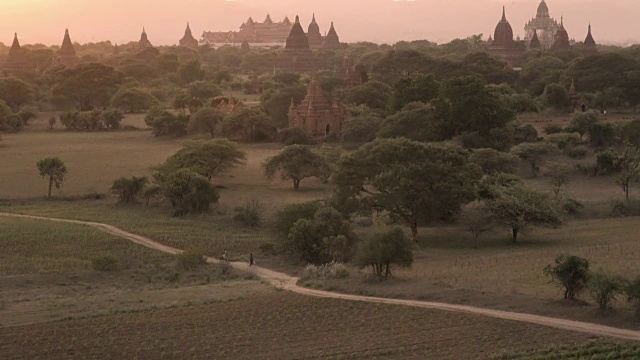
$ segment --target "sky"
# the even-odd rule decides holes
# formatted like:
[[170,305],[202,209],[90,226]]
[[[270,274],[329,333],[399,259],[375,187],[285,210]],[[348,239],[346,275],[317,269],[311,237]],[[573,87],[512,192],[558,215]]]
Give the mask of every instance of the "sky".
[[[203,31],[223,31],[236,30],[250,16],[261,22],[269,12],[274,20],[281,20],[286,14],[293,20],[298,13],[305,30],[314,11],[322,32],[327,31],[332,20],[337,31],[344,42],[367,41],[382,43],[392,43],[402,40],[426,39],[440,43],[481,33],[486,37],[493,32],[502,12],[502,5],[506,7],[507,15],[516,35],[524,36],[524,23],[535,15],[540,0],[274,0],[0,0],[0,41],[10,45],[14,32],[18,32],[22,43],[60,44],[66,27],[70,30],[72,40],[81,43],[109,40],[115,43],[124,43],[139,39],[143,25],[152,43],[159,45],[174,45],[183,35],[186,23],[190,22],[194,35],[198,39]],[[636,19],[640,11],[640,0],[547,0],[551,16],[558,19],[563,15],[565,26],[571,38],[583,41],[590,21],[593,26],[593,35],[598,43],[627,44],[640,41],[640,22]]]

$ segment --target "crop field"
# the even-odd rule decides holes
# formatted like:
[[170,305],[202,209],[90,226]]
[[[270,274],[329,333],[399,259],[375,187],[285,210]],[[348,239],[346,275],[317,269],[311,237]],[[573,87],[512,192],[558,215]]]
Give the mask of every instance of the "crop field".
[[179,358],[202,359],[377,359],[486,359],[509,350],[514,352],[565,344],[579,344],[591,340],[589,336],[525,324],[455,313],[433,311],[415,308],[304,297],[284,292],[275,292],[269,296],[251,297],[240,300],[194,307],[148,311],[16,327],[0,328],[0,359],[58,359],[81,358],[104,359],[122,358],[137,359],[170,359]]
[[125,240],[86,226],[46,222],[35,220],[0,217],[0,246],[2,250],[0,254],[0,274],[21,274],[47,272],[65,272],[87,270],[91,269],[91,259],[100,256],[111,256],[118,260],[118,267],[125,269],[136,268],[141,266],[171,261],[171,256],[130,243]]

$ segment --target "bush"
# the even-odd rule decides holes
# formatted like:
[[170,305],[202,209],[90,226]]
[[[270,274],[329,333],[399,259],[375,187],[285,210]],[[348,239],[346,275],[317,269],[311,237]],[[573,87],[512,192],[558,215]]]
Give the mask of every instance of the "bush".
[[572,133],[563,133],[561,134],[553,134],[546,137],[546,141],[555,144],[560,150],[564,150],[570,146],[576,146],[581,145],[581,141],[577,135]]
[[279,131],[278,136],[278,142],[283,144],[287,146],[292,145],[311,145],[315,144],[315,140],[300,128],[290,128]]
[[470,158],[471,161],[481,167],[484,173],[491,175],[501,173],[515,173],[521,160],[516,156],[508,153],[502,152],[492,149],[475,149]]
[[264,212],[264,206],[260,201],[256,200],[251,200],[246,202],[243,206],[237,207],[235,209],[235,213],[234,220],[239,222],[246,226],[255,227],[260,226],[261,222],[262,213]]
[[161,194],[162,190],[160,186],[156,184],[152,184],[144,189],[142,196],[145,201],[145,205],[148,206],[150,202],[151,199],[157,199],[161,197]]
[[627,297],[627,301],[633,304],[636,310],[636,316],[640,318],[640,277],[636,277],[633,281],[629,282],[625,288],[625,292]]
[[25,126],[29,124],[27,123],[32,119],[36,118],[38,113],[38,110],[33,107],[28,106],[23,108],[16,114],[21,120]]
[[584,209],[584,205],[580,202],[574,199],[569,198],[565,198],[562,204],[562,208],[565,213],[569,215],[577,215]]
[[538,141],[538,132],[532,125],[528,124],[524,126],[520,126],[515,128],[514,140],[516,144],[525,143],[530,143]]
[[586,156],[588,151],[587,147],[583,146],[579,146],[569,145],[565,147],[564,146],[563,152],[568,156],[573,159],[584,159]]
[[321,265],[314,265],[310,264],[303,270],[301,275],[301,279],[342,279],[348,277],[349,273],[348,269],[345,265],[341,263],[332,262],[327,264]]
[[603,311],[611,308],[611,303],[616,300],[619,295],[623,293],[624,287],[624,281],[621,277],[614,276],[601,272],[595,272],[590,278],[588,282],[588,288],[590,296],[597,303],[600,310]]
[[176,255],[176,262],[179,268],[189,271],[194,270],[199,267],[206,264],[206,254],[203,250],[199,249],[190,249]]
[[118,259],[109,255],[97,257],[91,259],[92,267],[95,271],[100,271],[105,272],[116,271],[118,267]]
[[322,203],[318,201],[288,205],[276,213],[275,218],[274,226],[280,234],[286,236],[289,234],[290,230],[297,221],[301,219],[305,219],[309,220],[313,218],[316,212],[322,207]]
[[114,181],[111,190],[119,196],[119,201],[126,204],[135,202],[136,198],[140,195],[148,181],[147,177],[134,177],[128,178],[122,177]]
[[186,135],[188,125],[190,121],[190,116],[183,114],[172,114],[162,107],[156,106],[149,111],[145,117],[145,123],[152,128],[155,136],[172,136],[177,137]]
[[614,150],[611,149],[597,153],[596,162],[599,174],[606,175],[616,173],[621,171],[619,158],[617,154]]
[[573,300],[586,286],[589,279],[589,264],[588,260],[575,256],[560,255],[555,260],[555,266],[549,265],[543,269],[545,276],[551,277],[551,283],[552,283],[564,290],[564,299],[569,299]]
[[260,249],[263,254],[267,255],[271,255],[275,254],[275,248],[274,244],[270,243],[267,242],[260,245]]
[[545,126],[543,130],[545,134],[549,135],[554,134],[562,133],[564,132],[564,128],[558,125],[553,124],[549,124]]
[[368,267],[372,268],[374,275],[381,277],[386,277],[391,275],[391,266],[396,265],[402,267],[410,267],[413,262],[413,243],[401,228],[396,227],[386,231],[378,233],[359,245],[354,263],[361,268]]
[[618,217],[636,216],[640,216],[640,201],[633,200],[628,202],[619,201],[615,201],[612,206],[612,215]]
[[94,110],[90,112],[81,113],[77,111],[59,114],[60,122],[67,130],[78,131],[101,131],[116,130],[120,128],[120,123],[124,116],[118,109],[110,109],[106,110]]
[[188,213],[203,213],[208,211],[211,203],[217,203],[219,196],[214,186],[204,177],[189,169],[182,169],[170,174],[162,186],[164,195],[171,203],[174,209],[174,216],[184,215]]

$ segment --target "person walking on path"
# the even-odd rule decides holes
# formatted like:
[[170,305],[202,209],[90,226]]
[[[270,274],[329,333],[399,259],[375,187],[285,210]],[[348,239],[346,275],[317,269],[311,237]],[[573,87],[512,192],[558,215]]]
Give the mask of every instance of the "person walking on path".
[[254,261],[253,255],[254,254],[250,253],[249,261],[249,265],[250,267],[254,265],[255,264]]
[[222,259],[224,262],[228,262],[229,261],[227,253],[227,251],[225,248],[223,255],[222,254]]

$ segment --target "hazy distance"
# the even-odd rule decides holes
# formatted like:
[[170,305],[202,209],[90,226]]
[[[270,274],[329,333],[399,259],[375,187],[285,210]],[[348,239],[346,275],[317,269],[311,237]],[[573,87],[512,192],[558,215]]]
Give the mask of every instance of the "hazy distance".
[[[81,43],[108,40],[119,44],[138,40],[143,25],[155,45],[174,45],[182,35],[187,21],[191,23],[194,35],[198,39],[204,30],[217,31],[236,30],[250,15],[257,21],[263,21],[268,12],[275,21],[280,21],[286,14],[292,19],[299,14],[305,30],[314,11],[322,32],[327,31],[331,21],[335,22],[336,29],[343,42],[367,41],[392,43],[401,40],[427,39],[438,42],[446,42],[452,39],[482,33],[488,37],[501,17],[502,5],[506,6],[508,18],[516,35],[524,36],[524,23],[534,16],[540,0],[516,0],[506,1],[484,0],[281,0],[59,0],[0,0],[0,41],[10,45],[14,32],[18,32],[23,44],[31,43],[60,44],[65,28],[70,29],[73,40]],[[552,16],[559,20],[562,15],[570,37],[580,41],[584,39],[590,20],[593,26],[593,35],[598,43],[627,44],[637,42],[640,37],[640,22],[636,20],[640,11],[640,0],[546,0]]]

